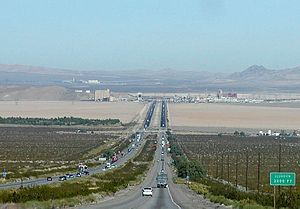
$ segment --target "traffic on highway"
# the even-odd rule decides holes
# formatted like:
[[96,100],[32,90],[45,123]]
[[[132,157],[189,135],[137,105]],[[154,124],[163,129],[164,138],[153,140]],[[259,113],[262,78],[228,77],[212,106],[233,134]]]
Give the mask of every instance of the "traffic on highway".
[[162,128],[166,128],[167,122],[167,102],[163,100],[162,103],[161,114],[160,127]]
[[150,125],[153,114],[155,109],[156,103],[156,101],[153,101],[150,105],[150,106],[147,113],[144,123],[144,129],[147,129]]
[[[170,157],[167,156],[168,141],[166,136],[167,120],[167,103],[163,101],[161,105],[160,122],[157,141],[157,147],[154,158],[154,163],[146,178],[133,192],[121,197],[118,199],[113,199],[110,201],[106,201],[96,205],[78,207],[81,208],[93,208],[97,209],[106,208],[112,208],[119,209],[130,208],[153,209],[151,208],[175,209],[182,208],[174,200],[169,185],[169,181],[172,177],[169,171]],[[145,143],[145,131],[150,127],[151,121],[156,105],[156,100],[150,104],[150,105],[145,118],[142,129],[136,133],[135,139],[131,143],[122,153],[115,156],[105,163],[93,168],[89,168],[83,164],[78,165],[78,173],[68,173],[64,175],[42,178],[4,184],[0,184],[0,189],[6,189],[49,184],[61,181],[70,181],[77,178],[82,178],[86,176],[104,172],[123,165],[136,155]]]
[[[140,209],[180,209],[181,207],[174,201],[172,193],[169,186],[169,180],[172,179],[171,173],[169,172],[170,168],[168,166],[170,163],[170,158],[167,154],[168,141],[166,135],[167,120],[166,115],[161,113],[160,121],[164,123],[160,123],[160,128],[157,134],[157,147],[156,152],[154,158],[154,164],[148,173],[144,181],[138,186],[131,191],[126,192],[126,194],[122,196],[111,199],[112,200],[105,201],[99,204],[88,207],[88,209],[104,209],[108,208],[119,209],[129,208]],[[166,103],[164,103],[164,108],[160,111],[164,111],[166,114]],[[83,209],[87,207],[78,207]]]
[[128,147],[121,152],[123,154],[116,154],[109,160],[98,166],[92,168],[88,168],[85,164],[79,164],[77,169],[79,170],[75,173],[68,173],[63,175],[55,176],[49,176],[45,178],[40,178],[24,180],[19,180],[15,182],[9,182],[4,184],[0,184],[0,189],[8,189],[24,187],[31,187],[41,185],[45,185],[54,183],[59,182],[71,180],[77,178],[82,178],[82,177],[104,172],[107,170],[113,169],[120,166],[125,164],[129,160],[137,153],[142,146],[138,146],[144,144],[144,133],[150,125],[151,120],[155,107],[156,101],[151,103],[146,116],[145,121],[143,124],[143,128],[136,134],[136,138],[130,143]]

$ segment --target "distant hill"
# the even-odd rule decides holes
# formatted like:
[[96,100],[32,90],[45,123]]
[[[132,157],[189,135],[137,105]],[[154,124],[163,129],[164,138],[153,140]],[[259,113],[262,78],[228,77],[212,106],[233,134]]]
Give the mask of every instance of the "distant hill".
[[[240,72],[230,73],[215,73],[199,71],[182,71],[170,69],[156,70],[149,70],[145,69],[141,70],[123,71],[80,71],[41,67],[21,65],[0,65],[0,85],[4,86],[9,85],[17,85],[62,86],[68,88],[109,88],[116,92],[194,92],[207,90],[214,91],[220,88],[227,90],[241,92],[268,91],[277,92],[295,92],[300,90],[300,67],[279,70],[269,69],[259,65],[254,65]],[[74,79],[77,81],[83,80],[94,79],[101,81],[101,85],[92,87],[85,85],[79,85],[78,83],[66,82],[66,80],[70,81]]]
[[268,69],[263,66],[254,65],[241,72],[237,72],[230,75],[229,74],[229,78],[236,84],[234,85],[243,86],[249,86],[250,88],[257,89],[269,90],[278,91],[300,91],[300,67],[298,67],[287,69],[276,70]]
[[232,74],[229,76],[231,79],[238,80],[244,80],[261,79],[269,79],[273,77],[274,70],[271,70],[267,69],[263,66],[254,65],[252,66],[251,66],[245,70],[241,72],[236,72]]
[[271,80],[275,81],[294,80],[299,80],[300,78],[300,67],[293,68],[291,69],[273,70],[267,69],[263,66],[254,65],[241,72],[237,72],[230,75],[231,80],[232,79],[239,80],[252,80],[250,79],[258,80],[262,80],[267,81]]

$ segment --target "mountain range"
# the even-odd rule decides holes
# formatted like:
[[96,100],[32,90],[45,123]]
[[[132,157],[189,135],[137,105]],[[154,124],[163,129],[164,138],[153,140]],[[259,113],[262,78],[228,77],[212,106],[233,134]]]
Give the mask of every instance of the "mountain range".
[[209,90],[215,90],[220,88],[240,92],[265,91],[295,92],[300,90],[300,67],[277,70],[272,69],[268,69],[260,65],[254,65],[240,72],[230,73],[216,73],[196,71],[176,71],[171,69],[155,70],[115,71],[81,71],[61,69],[22,65],[8,65],[0,64],[0,85],[40,85],[44,86],[51,85],[64,85],[66,80],[72,81],[77,80],[99,80],[103,84],[102,88],[110,88],[115,91],[137,91],[141,90],[145,91],[179,92]]

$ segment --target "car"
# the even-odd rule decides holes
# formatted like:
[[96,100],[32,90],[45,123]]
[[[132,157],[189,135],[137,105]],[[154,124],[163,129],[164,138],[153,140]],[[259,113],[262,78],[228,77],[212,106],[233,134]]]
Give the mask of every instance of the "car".
[[153,191],[151,187],[146,187],[142,189],[142,196],[151,196],[152,198],[153,192]]
[[77,173],[76,176],[77,177],[81,177],[81,173]]
[[70,174],[65,174],[66,179],[67,178],[70,178]]
[[109,162],[108,162],[105,167],[107,169],[109,169],[111,167],[111,163]]
[[71,174],[70,173],[69,178],[75,178],[75,175]]
[[59,179],[59,181],[63,181],[67,180],[67,177],[65,176],[60,176]]
[[52,181],[52,177],[47,177],[47,181]]
[[89,175],[89,171],[84,171],[85,176],[86,175]]

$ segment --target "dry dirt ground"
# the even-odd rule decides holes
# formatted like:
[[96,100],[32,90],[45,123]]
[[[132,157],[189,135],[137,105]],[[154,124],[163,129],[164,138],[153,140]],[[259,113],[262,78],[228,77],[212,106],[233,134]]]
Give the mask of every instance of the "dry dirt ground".
[[99,103],[95,102],[63,101],[20,101],[16,102],[10,101],[0,101],[0,117],[8,117],[12,116],[17,117],[41,117],[45,118],[58,117],[69,116],[85,118],[100,119],[106,119],[111,118],[120,119],[123,123],[127,123],[131,121],[140,113],[144,106],[144,104],[137,103],[131,102],[121,102]]
[[204,127],[212,129],[217,128],[222,128],[257,129],[269,129],[278,130],[282,129],[299,130],[300,128],[299,120],[300,116],[300,108],[296,108],[267,106],[256,106],[221,104],[178,104],[170,103],[169,106],[171,128],[175,130],[178,129],[184,130],[183,129]]

